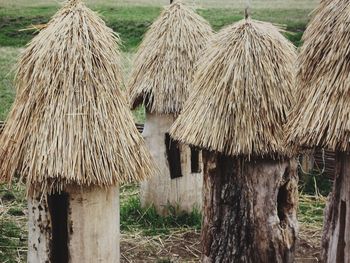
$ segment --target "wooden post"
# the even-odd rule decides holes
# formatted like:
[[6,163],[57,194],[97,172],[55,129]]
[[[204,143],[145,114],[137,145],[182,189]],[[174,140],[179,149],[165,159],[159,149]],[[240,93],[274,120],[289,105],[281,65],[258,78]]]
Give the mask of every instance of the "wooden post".
[[204,167],[204,214],[202,232],[202,245],[203,253],[202,262],[243,262],[248,263],[267,262],[271,263],[276,262],[293,262],[298,229],[297,215],[298,197],[298,187],[297,165],[295,161],[280,161],[263,159],[256,161],[245,161],[241,158],[227,157],[220,154],[204,151],[203,155]]
[[98,187],[80,188],[73,187],[69,189],[64,193],[50,195],[41,199],[37,198],[29,199],[29,204],[28,208],[29,216],[29,238],[28,261],[30,263],[42,262],[51,263],[72,263],[119,262],[120,258],[119,242],[120,238],[119,223],[119,187],[116,186],[106,189]]
[[301,164],[303,172],[307,173],[311,173],[314,167],[314,150],[311,150],[306,152],[302,155],[302,159]]
[[119,241],[120,241],[119,218],[119,187],[111,187],[106,189],[94,187],[88,190],[84,189],[70,191],[70,198],[68,222],[69,234],[69,241],[68,246],[70,257],[70,263],[78,263],[82,262],[86,263],[107,262],[119,262],[120,256]]
[[322,255],[323,262],[332,263],[350,263],[350,155],[347,153],[337,153],[336,158],[336,175],[332,192],[330,195],[325,213],[324,232],[323,230],[322,246],[323,250]]
[[48,204],[45,196],[41,201],[39,196],[32,198],[28,198],[28,213],[29,217],[28,224],[28,248],[27,261],[28,263],[41,262],[50,262],[52,234],[52,230],[50,214]]
[[200,210],[202,206],[202,187],[203,183],[202,166],[202,159],[200,154],[199,159],[198,158],[200,170],[195,173],[191,172],[191,151],[189,146],[180,144],[180,155],[181,177],[171,179],[169,160],[167,154],[167,150],[165,142],[166,134],[169,130],[175,119],[173,115],[161,115],[153,114],[146,112],[146,120],[143,132],[144,139],[153,159],[159,168],[160,174],[154,176],[148,180],[141,183],[140,192],[141,203],[143,207],[154,206],[160,215],[166,215],[169,210],[169,205],[174,207],[179,211],[184,211],[189,213],[196,209]]

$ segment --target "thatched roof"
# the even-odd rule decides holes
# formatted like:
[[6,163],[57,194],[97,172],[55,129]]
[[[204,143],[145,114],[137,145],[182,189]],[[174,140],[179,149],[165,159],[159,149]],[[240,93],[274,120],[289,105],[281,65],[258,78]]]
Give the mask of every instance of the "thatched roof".
[[251,156],[280,156],[289,153],[283,146],[283,135],[282,126],[286,120],[286,115],[293,101],[292,95],[294,72],[293,64],[296,58],[295,49],[292,44],[284,38],[276,27],[271,24],[252,20],[248,18],[226,28],[220,31],[210,42],[204,54],[198,64],[198,69],[194,77],[194,88],[182,112],[171,129],[171,134],[175,139],[188,144],[234,156],[238,155]]
[[143,141],[134,124],[125,96],[120,89],[122,84],[122,73],[120,67],[119,51],[116,49],[119,39],[104,23],[98,16],[79,1],[70,1],[52,18],[47,27],[38,34],[29,44],[20,59],[16,78],[17,95],[0,139],[0,180],[9,181],[18,173],[26,181],[29,193],[39,186],[43,193],[59,191],[69,185],[85,186],[94,185],[105,187],[119,183],[145,179],[154,172],[152,162]]
[[182,109],[184,103],[188,97],[194,66],[199,56],[200,52],[206,43],[208,38],[212,35],[212,30],[208,23],[191,9],[178,1],[174,1],[174,3],[164,9],[160,16],[152,25],[145,37],[137,53],[128,86],[128,90],[130,98],[130,103],[133,109],[143,102],[149,112],[160,114],[179,113]]
[[297,102],[290,115],[288,125],[288,142],[298,147],[307,148],[316,146],[328,148],[329,150],[350,151],[350,101],[349,96],[350,88],[349,84],[350,78],[350,50],[349,46],[350,40],[349,21],[350,23],[350,2],[342,0],[323,0],[315,11],[314,16],[305,32],[303,39],[304,42],[298,59],[297,86],[299,96]]

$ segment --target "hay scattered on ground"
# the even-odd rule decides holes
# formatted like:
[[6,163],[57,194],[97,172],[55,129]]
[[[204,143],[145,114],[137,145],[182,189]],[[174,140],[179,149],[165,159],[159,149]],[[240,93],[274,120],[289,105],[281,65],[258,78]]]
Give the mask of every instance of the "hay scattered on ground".
[[211,40],[198,64],[198,69],[194,77],[193,89],[183,111],[171,129],[171,135],[176,139],[184,143],[231,155],[285,155],[289,151],[283,147],[283,133],[282,126],[286,120],[286,115],[293,101],[294,64],[296,57],[295,49],[291,43],[285,39],[276,27],[269,23],[247,19],[234,24],[222,30]]
[[74,0],[67,3],[52,19],[45,28],[31,41],[21,57],[16,77],[17,95],[0,139],[0,180],[9,182],[18,172],[27,184],[28,192],[33,192],[35,187],[39,187],[41,193],[59,191],[70,185],[86,186],[93,185],[107,187],[118,183],[144,179],[155,173],[153,163],[141,137],[134,124],[132,115],[122,91],[122,76],[120,56],[117,46],[119,39],[98,16],[78,0]]
[[212,31],[208,23],[201,17],[194,12],[191,8],[187,7],[179,1],[175,1],[174,3],[167,7],[153,24],[147,33],[135,57],[133,68],[128,86],[128,91],[132,108],[134,108],[143,102],[149,112],[160,114],[174,113],[176,114],[180,112],[191,88],[190,84],[192,80],[194,67],[201,51],[207,42],[208,38],[212,35]]
[[350,150],[350,101],[349,96],[350,88],[349,84],[350,80],[350,65],[349,61],[350,51],[349,45],[350,39],[349,23],[350,21],[350,2],[341,0],[323,0],[314,12],[314,16],[306,30],[303,37],[304,42],[298,59],[297,88],[298,99],[290,115],[288,125],[288,138],[289,144],[294,145],[297,151],[299,146],[303,148],[309,148],[317,146],[333,150],[346,151]]
[[[145,229],[139,228],[133,228],[129,231],[122,231],[121,242],[121,262],[125,263],[134,262],[198,262],[200,257],[200,231],[182,226],[175,228],[169,229],[168,234],[163,234],[145,235]],[[5,186],[0,186],[0,262],[25,262],[27,250],[27,234],[26,227],[27,221],[26,212],[26,205],[24,193],[24,186],[15,189],[9,189]],[[319,196],[300,195],[300,206],[298,215],[300,226],[300,238],[296,253],[296,263],[312,263],[320,262],[320,243],[322,231],[323,210],[326,198]],[[128,201],[128,199],[133,198],[139,194],[137,185],[126,185],[121,187],[121,205]]]
[[170,235],[164,236],[165,235],[145,236],[139,233],[128,233],[122,235],[121,248],[121,262],[158,262],[162,260],[166,262],[199,262],[201,253],[200,250],[200,232],[192,229],[184,229],[179,228],[171,230]]

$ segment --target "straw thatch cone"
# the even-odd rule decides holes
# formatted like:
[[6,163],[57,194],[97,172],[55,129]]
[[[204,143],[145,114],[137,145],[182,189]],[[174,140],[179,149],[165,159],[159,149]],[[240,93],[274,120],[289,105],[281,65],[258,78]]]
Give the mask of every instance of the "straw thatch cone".
[[120,55],[116,47],[119,39],[96,14],[79,1],[70,1],[55,15],[45,28],[31,41],[21,56],[16,77],[17,95],[0,139],[0,177],[2,181],[11,181],[17,173],[26,182],[29,201],[29,262],[66,262],[69,257],[70,262],[116,262],[119,258],[118,246],[119,238],[119,217],[118,184],[147,178],[154,173],[154,165],[142,139],[133,123],[133,119],[122,90],[122,77]]
[[210,25],[190,8],[186,6],[180,1],[175,1],[170,6],[166,7],[158,18],[151,26],[137,52],[134,62],[128,86],[129,98],[133,109],[142,103],[144,104],[148,112],[159,114],[179,114],[182,109],[184,104],[188,97],[193,74],[193,70],[201,51],[205,45],[208,39],[213,33]]
[[349,60],[350,52],[348,45],[350,38],[349,24],[350,18],[350,2],[341,0],[323,0],[314,12],[314,16],[307,28],[303,37],[304,42],[298,60],[297,87],[299,96],[296,104],[291,113],[288,124],[288,143],[297,150],[301,150],[316,147],[322,147],[332,151],[336,151],[336,174],[333,191],[330,196],[325,216],[324,232],[322,244],[323,249],[322,258],[325,262],[350,262],[350,157],[349,153],[350,147],[350,128],[349,75],[350,67]]
[[283,147],[283,131],[282,127],[286,120],[286,115],[293,101],[292,91],[294,74],[293,65],[296,56],[294,47],[280,34],[277,28],[270,24],[248,19],[239,22],[220,31],[210,42],[198,64],[198,69],[195,74],[193,90],[182,112],[172,127],[170,133],[176,140],[205,149],[203,154],[204,170],[204,217],[202,231],[203,262],[293,262],[294,252],[298,229],[296,214],[297,210],[297,174],[295,160],[289,158],[290,152],[288,148]]
[[146,35],[137,53],[135,60],[128,87],[131,107],[134,108],[143,103],[146,108],[146,120],[143,135],[150,150],[160,169],[161,173],[150,180],[141,184],[141,201],[143,206],[154,205],[159,213],[163,214],[167,212],[169,205],[174,206],[178,209],[190,212],[195,208],[200,209],[202,202],[202,167],[201,156],[196,149],[191,149],[185,145],[178,145],[172,141],[167,141],[169,129],[178,114],[182,109],[189,92],[195,64],[212,31],[208,23],[191,9],[187,7],[179,1],[175,2],[164,9],[160,16],[152,25]]

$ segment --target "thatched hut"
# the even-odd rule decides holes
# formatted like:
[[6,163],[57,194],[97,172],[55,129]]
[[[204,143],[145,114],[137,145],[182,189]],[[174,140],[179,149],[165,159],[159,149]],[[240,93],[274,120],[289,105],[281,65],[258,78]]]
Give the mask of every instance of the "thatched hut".
[[152,24],[141,45],[136,56],[128,87],[132,109],[143,103],[146,109],[146,120],[143,134],[147,145],[160,169],[161,174],[141,184],[141,201],[144,206],[153,204],[161,215],[166,213],[168,205],[174,206],[178,209],[190,212],[196,207],[200,209],[202,202],[202,164],[201,155],[198,149],[177,143],[171,139],[168,133],[170,127],[183,107],[184,102],[188,97],[193,70],[200,53],[212,31],[208,23],[191,9],[187,7],[179,1],[175,1],[163,11],[158,19]]
[[323,0],[315,11],[312,19],[303,37],[304,42],[298,60],[297,87],[299,96],[296,104],[291,113],[288,125],[288,142],[298,150],[323,147],[328,150],[336,152],[336,172],[333,190],[326,210],[323,239],[322,241],[323,253],[322,257],[325,262],[350,262],[350,147],[350,104],[349,95],[350,49],[348,48],[350,40],[350,32],[348,28],[350,19],[350,2],[342,0]]
[[39,34],[28,45],[20,59],[16,78],[17,94],[0,139],[0,180],[10,182],[18,173],[27,186],[29,222],[29,237],[28,262],[119,262],[119,183],[145,179],[154,173],[153,166],[143,140],[136,128],[124,94],[121,92],[122,78],[120,66],[119,52],[116,48],[119,39],[104,23],[98,16],[79,1],[75,0],[66,3]]
[[202,247],[203,251],[202,262],[292,262],[293,258],[298,229],[296,214],[297,210],[297,180],[296,162],[290,158],[290,151],[283,146],[283,125],[286,120],[286,115],[293,101],[292,92],[294,73],[293,65],[296,56],[294,46],[284,38],[275,26],[248,18],[222,30],[212,39],[199,62],[194,78],[193,90],[182,112],[170,130],[170,134],[177,140],[203,149],[204,175],[204,200],[202,234]]

